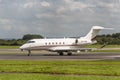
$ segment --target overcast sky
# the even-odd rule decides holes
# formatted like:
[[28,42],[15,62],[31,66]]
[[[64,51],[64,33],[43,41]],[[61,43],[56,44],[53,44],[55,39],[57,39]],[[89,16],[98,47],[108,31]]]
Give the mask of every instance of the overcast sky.
[[47,37],[70,37],[70,36],[74,37],[83,36],[87,34],[91,27],[95,25],[107,27],[112,27],[115,29],[111,31],[103,31],[100,33],[113,33],[120,32],[120,0],[0,0],[0,38],[20,38],[25,34],[40,34]]

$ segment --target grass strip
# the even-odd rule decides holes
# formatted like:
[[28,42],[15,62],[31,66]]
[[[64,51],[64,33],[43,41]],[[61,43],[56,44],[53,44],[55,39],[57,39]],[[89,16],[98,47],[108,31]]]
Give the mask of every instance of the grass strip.
[[95,50],[91,52],[118,52],[119,54],[120,50]]
[[116,76],[120,76],[120,62],[118,61],[9,61],[3,60],[1,61],[0,62],[0,72],[18,72],[25,73],[23,72],[32,73],[42,73],[57,74],[83,74],[83,75],[85,74],[90,75],[88,74],[93,75],[103,75]]
[[0,46],[0,49],[19,49],[20,46]]
[[63,76],[51,75],[37,74],[6,74],[8,75],[4,74],[0,74],[0,80],[120,80],[120,77],[112,77],[98,76],[73,76],[75,75],[71,76],[73,75],[69,76]]
[[[93,44],[95,45],[89,45],[85,47],[89,48],[99,48],[103,45]],[[106,45],[105,48],[120,48],[120,45]]]

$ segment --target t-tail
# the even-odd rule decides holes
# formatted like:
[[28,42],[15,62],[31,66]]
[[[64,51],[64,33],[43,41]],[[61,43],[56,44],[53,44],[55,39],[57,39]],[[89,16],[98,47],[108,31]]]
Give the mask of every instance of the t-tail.
[[94,39],[98,34],[101,30],[106,29],[114,29],[112,28],[106,28],[99,26],[93,26],[90,31],[84,38],[90,40]]

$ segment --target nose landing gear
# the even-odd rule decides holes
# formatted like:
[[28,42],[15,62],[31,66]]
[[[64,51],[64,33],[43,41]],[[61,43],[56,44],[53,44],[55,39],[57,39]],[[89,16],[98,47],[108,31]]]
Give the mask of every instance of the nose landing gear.
[[28,56],[32,55],[31,54],[31,50],[28,50]]

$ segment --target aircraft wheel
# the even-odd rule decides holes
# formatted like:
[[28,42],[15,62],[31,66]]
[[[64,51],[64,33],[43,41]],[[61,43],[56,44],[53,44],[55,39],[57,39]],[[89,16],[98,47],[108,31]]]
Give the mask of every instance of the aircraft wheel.
[[28,56],[30,56],[31,55],[31,51],[29,49],[28,51]]
[[63,52],[59,52],[59,55],[63,56],[64,55]]
[[71,56],[72,54],[70,51],[67,55]]

